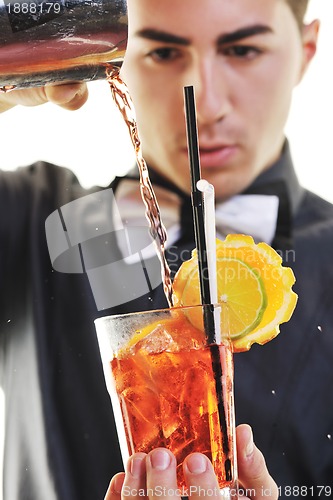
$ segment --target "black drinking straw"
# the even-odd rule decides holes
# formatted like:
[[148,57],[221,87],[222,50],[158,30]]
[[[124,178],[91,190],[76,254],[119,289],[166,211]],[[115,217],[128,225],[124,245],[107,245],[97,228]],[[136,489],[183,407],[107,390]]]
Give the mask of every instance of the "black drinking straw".
[[188,148],[189,156],[191,179],[191,191],[195,238],[198,257],[199,280],[200,284],[201,302],[204,306],[203,310],[205,333],[209,344],[213,344],[216,340],[215,335],[214,308],[210,306],[211,302],[210,285],[208,269],[207,252],[205,232],[203,194],[197,187],[197,183],[201,178],[200,159],[199,154],[194,91],[193,86],[188,86],[184,88],[186,119]]
[[224,463],[225,475],[225,480],[230,481],[232,477],[231,461],[229,457],[230,450],[229,445],[225,412],[223,399],[222,370],[220,359],[219,347],[216,343],[215,325],[214,316],[214,307],[210,303],[211,299],[210,292],[206,242],[205,233],[203,194],[197,187],[197,183],[201,178],[200,159],[199,155],[196,113],[194,90],[193,86],[188,86],[184,88],[187,137],[190,164],[192,205],[195,235],[195,240],[198,256],[198,265],[201,299],[203,306],[203,312],[204,326],[206,338],[210,348],[212,363],[212,367],[215,383],[220,424],[223,440],[223,451],[226,458]]

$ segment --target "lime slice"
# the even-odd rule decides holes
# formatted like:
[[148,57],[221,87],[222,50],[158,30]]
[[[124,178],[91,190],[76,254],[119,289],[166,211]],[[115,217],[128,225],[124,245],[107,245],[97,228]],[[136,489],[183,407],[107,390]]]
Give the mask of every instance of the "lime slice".
[[[217,258],[217,280],[218,302],[227,306],[222,309],[223,313],[221,317],[221,327],[223,331],[229,330],[229,334],[231,339],[239,338],[253,330],[260,322],[267,305],[267,300],[264,287],[261,279],[258,273],[246,263],[236,258]],[[194,268],[188,277],[182,295],[182,303],[185,305],[192,305],[200,303],[200,288],[197,268]],[[195,327],[203,329],[202,319],[202,315],[199,310],[189,310],[187,313],[188,318]]]

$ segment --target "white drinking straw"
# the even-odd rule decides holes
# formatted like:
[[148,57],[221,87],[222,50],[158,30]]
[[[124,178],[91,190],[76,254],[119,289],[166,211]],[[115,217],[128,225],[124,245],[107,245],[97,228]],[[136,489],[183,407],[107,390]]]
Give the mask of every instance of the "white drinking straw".
[[[204,205],[204,225],[207,255],[207,259],[209,282],[210,295],[212,304],[218,304],[217,277],[216,254],[216,234],[215,211],[215,191],[214,186],[204,179],[200,179],[197,183],[197,189],[203,193]],[[220,311],[217,307],[214,311],[216,338],[217,344],[221,343],[220,318]]]

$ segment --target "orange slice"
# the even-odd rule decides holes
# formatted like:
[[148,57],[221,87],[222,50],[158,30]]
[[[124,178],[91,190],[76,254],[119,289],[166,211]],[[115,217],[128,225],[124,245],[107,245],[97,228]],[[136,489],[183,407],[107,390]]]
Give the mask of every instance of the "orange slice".
[[[221,317],[221,322],[228,322],[228,328],[235,352],[248,350],[253,343],[263,344],[273,339],[279,332],[279,325],[289,320],[296,305],[297,296],[292,290],[295,279],[292,269],[282,266],[282,260],[279,254],[268,245],[264,243],[255,244],[253,237],[242,235],[228,235],[224,242],[217,240],[217,279],[218,299],[219,303],[224,304],[224,312]],[[195,305],[200,303],[200,288],[198,276],[197,253],[194,249],[191,259],[183,263],[175,277],[173,285],[175,306]],[[193,325],[202,329],[202,318],[197,315],[188,316]]]

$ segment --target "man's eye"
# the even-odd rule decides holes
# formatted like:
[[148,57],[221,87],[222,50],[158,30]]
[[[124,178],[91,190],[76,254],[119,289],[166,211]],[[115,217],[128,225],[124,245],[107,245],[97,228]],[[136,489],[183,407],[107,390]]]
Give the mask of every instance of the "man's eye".
[[161,48],[153,50],[154,51],[149,52],[148,56],[156,62],[164,62],[171,61],[177,58],[179,54],[178,50],[174,48],[168,47],[164,47],[166,48]]
[[249,60],[253,59],[259,55],[262,51],[256,47],[250,46],[241,45],[238,45],[229,47],[223,49],[223,54],[229,56],[241,59],[245,59]]

